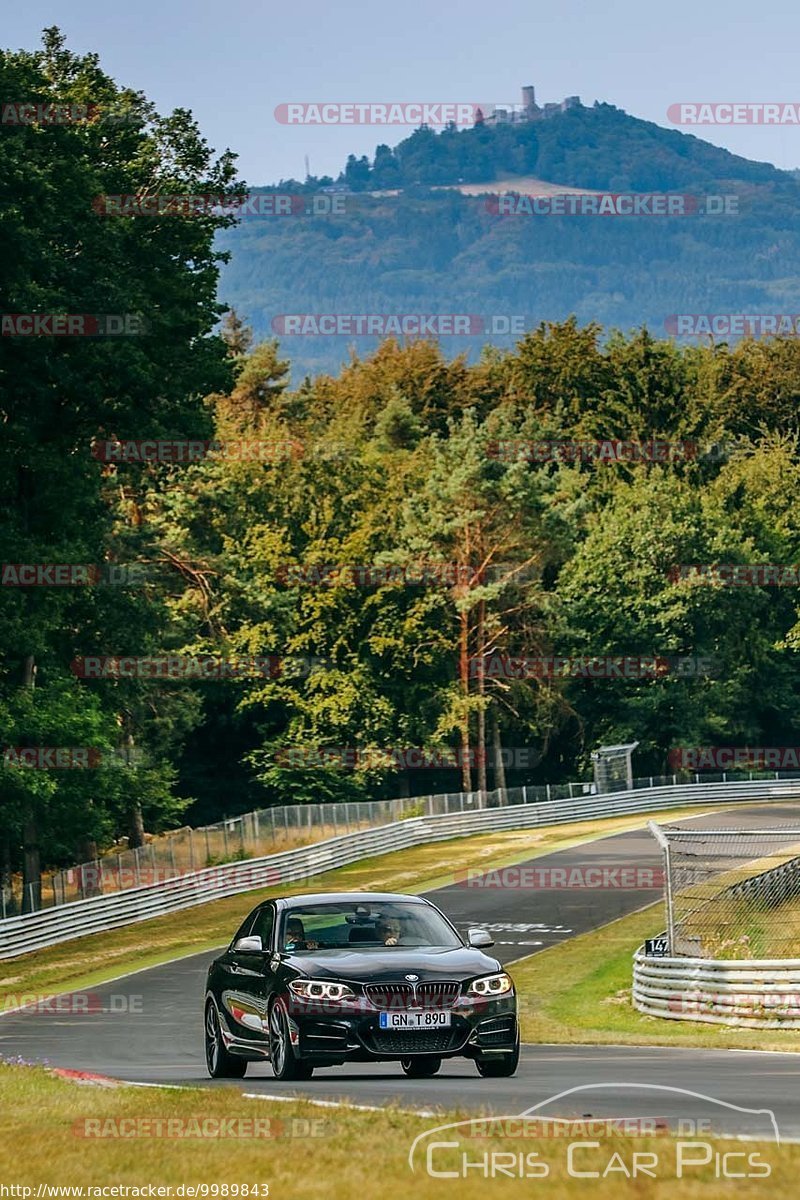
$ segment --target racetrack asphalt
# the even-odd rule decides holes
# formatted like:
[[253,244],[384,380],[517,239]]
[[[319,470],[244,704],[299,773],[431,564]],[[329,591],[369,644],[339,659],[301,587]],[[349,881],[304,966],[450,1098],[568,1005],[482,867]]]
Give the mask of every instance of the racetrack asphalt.
[[[233,1084],[244,1093],[269,1097],[305,1096],[328,1102],[343,1099],[359,1104],[382,1106],[391,1102],[416,1111],[446,1108],[516,1114],[570,1089],[581,1089],[542,1109],[539,1115],[650,1116],[668,1120],[710,1118],[714,1128],[755,1136],[768,1119],[738,1109],[774,1110],[781,1137],[800,1137],[800,1055],[728,1050],[562,1045],[525,1045],[517,1075],[511,1079],[480,1079],[472,1063],[464,1059],[446,1060],[435,1079],[408,1080],[394,1064],[358,1064],[317,1071],[310,1082],[291,1086],[275,1082],[268,1064],[250,1064],[246,1080]],[[202,1033],[202,1000],[206,968],[216,952],[205,952],[142,971],[91,989],[87,1012],[30,1010],[0,1016],[0,1054],[150,1084],[217,1086],[205,1074]],[[475,924],[491,930],[497,939],[493,952],[504,964],[600,926],[657,900],[661,894],[657,873],[649,887],[562,887],[516,886],[534,878],[525,868],[568,868],[582,872],[595,868],[586,878],[619,879],[633,865],[645,881],[661,866],[660,851],[644,827],[543,856],[485,880],[483,886],[467,886],[464,879],[427,894],[461,930]],[[800,803],[783,803],[703,813],[675,824],[708,828],[800,825]],[[242,914],[248,910],[248,897],[242,896]],[[662,927],[660,912],[652,933]]]

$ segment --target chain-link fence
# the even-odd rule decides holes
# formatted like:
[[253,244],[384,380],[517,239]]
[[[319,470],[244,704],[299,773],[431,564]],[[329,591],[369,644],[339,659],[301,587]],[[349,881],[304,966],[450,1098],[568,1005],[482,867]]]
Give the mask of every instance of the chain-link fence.
[[714,959],[769,959],[800,958],[800,828],[783,826],[747,829],[690,830],[649,822],[664,854],[667,927],[670,955]]
[[155,883],[208,867],[292,849],[329,838],[411,817],[456,813],[477,809],[571,798],[595,792],[593,783],[587,782],[514,788],[489,792],[451,793],[373,801],[278,806],[240,815],[200,828],[185,827],[158,837],[150,837],[142,847],[106,854],[100,858],[45,875],[38,887],[30,883],[24,896],[21,878],[15,876],[0,893],[0,917],[5,917]]
[[[448,793],[389,800],[279,806],[251,812],[199,828],[182,828],[147,840],[142,847],[109,853],[95,860],[45,874],[39,884],[28,884],[24,891],[21,876],[12,876],[0,891],[0,918],[157,882],[210,866],[277,852],[408,817],[444,814],[509,804],[540,803],[574,798],[597,792],[595,783],[587,781],[533,785],[489,792]],[[743,780],[800,778],[800,772],[740,772],[690,774],[689,772],[633,779],[634,790],[690,783],[705,784]]]

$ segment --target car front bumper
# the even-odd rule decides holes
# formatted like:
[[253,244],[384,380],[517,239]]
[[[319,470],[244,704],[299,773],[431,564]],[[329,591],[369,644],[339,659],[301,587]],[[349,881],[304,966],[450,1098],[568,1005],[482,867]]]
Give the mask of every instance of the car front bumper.
[[393,1060],[420,1055],[479,1057],[513,1050],[518,1039],[517,1005],[516,996],[512,993],[507,996],[466,1001],[463,996],[454,1007],[447,1009],[451,1015],[450,1026],[427,1029],[380,1029],[378,1010],[365,1011],[364,1006],[335,1005],[320,1013],[318,1006],[293,997],[287,1005],[291,1042],[297,1058],[334,1063],[349,1060]]

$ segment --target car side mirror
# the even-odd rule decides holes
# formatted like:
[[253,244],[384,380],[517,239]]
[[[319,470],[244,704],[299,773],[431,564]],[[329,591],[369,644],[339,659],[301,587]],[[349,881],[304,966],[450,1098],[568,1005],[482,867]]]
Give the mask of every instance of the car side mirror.
[[259,953],[263,953],[263,946],[261,936],[246,936],[238,939],[231,948],[235,951],[244,952]]
[[491,948],[494,944],[494,940],[486,929],[478,927],[471,927],[468,931],[468,944],[474,948]]

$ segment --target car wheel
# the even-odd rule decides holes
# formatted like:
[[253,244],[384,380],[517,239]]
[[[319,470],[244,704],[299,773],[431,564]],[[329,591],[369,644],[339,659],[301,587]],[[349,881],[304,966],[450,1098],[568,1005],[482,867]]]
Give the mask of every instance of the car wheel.
[[205,1021],[205,1051],[208,1074],[213,1078],[244,1078],[247,1068],[247,1060],[230,1054],[224,1045],[219,1018],[215,1004],[210,1000],[206,1004]]
[[439,1071],[442,1061],[440,1057],[427,1055],[401,1060],[401,1066],[406,1076],[410,1078],[424,1078],[431,1077]]
[[510,1077],[514,1075],[518,1068],[520,1053],[520,1044],[518,1039],[513,1051],[506,1054],[493,1055],[489,1058],[476,1058],[476,1064],[478,1072],[484,1078]]
[[311,1079],[314,1067],[296,1057],[290,1040],[288,1018],[282,1001],[276,1000],[271,1007],[269,1022],[269,1036],[270,1058],[275,1078],[285,1081],[293,1081]]

